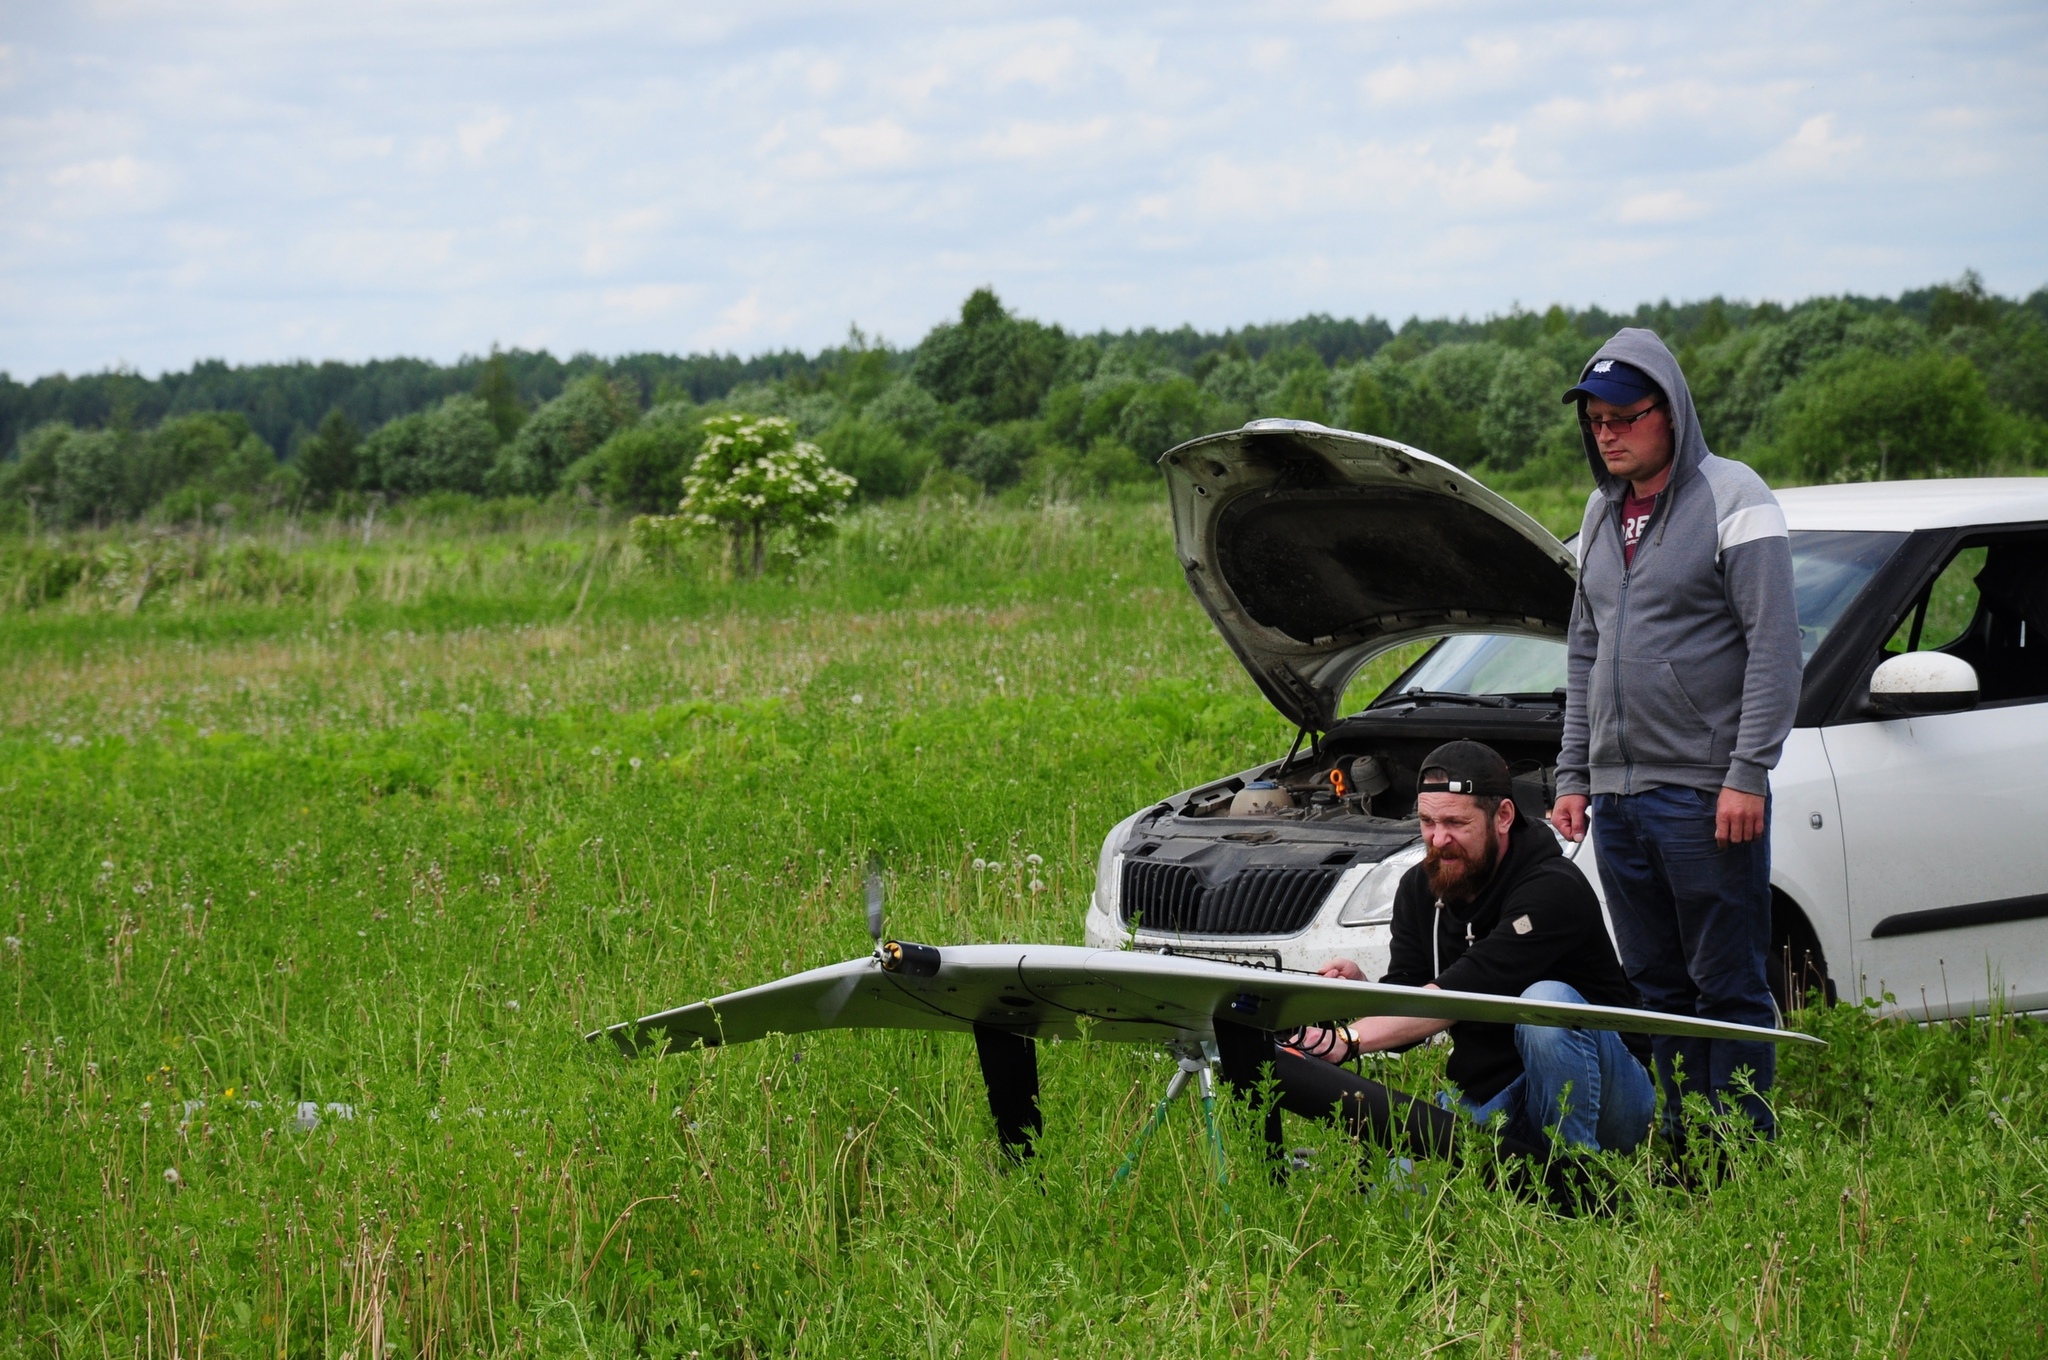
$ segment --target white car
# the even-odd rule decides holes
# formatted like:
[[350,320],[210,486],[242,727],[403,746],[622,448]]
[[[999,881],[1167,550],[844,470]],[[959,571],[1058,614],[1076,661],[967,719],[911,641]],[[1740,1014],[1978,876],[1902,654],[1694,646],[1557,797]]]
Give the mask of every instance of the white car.
[[[1573,552],[1512,505],[1449,463],[1393,442],[1302,422],[1266,420],[1183,444],[1164,455],[1177,551],[1193,592],[1266,696],[1301,732],[1287,757],[1174,795],[1121,821],[1103,841],[1086,941],[1305,970],[1344,956],[1381,975],[1395,883],[1423,854],[1412,812],[1418,760],[1450,738],[1484,740],[1509,760],[1525,812],[1548,810],[1562,729],[1566,628],[1575,588]],[[1801,705],[1772,781],[1773,987],[1788,1010],[1816,987],[1827,996],[1896,997],[1891,1009],[1916,1017],[1984,1012],[1998,996],[2014,1010],[2048,1010],[2048,477],[1839,485],[1785,490],[1805,667]],[[1347,683],[1376,653],[1424,639],[1441,639],[1359,712],[1339,716]],[[1599,892],[1591,842],[1565,846]]]

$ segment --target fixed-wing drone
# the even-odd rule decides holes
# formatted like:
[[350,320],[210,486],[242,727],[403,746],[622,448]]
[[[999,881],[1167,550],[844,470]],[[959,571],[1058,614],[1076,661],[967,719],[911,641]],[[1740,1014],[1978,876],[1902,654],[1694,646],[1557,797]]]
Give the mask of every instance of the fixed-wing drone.
[[1180,1066],[1139,1140],[1149,1135],[1192,1078],[1214,1128],[1215,1025],[1218,1020],[1278,1032],[1365,1016],[1415,1017],[1818,1045],[1818,1038],[1787,1031],[1629,1009],[1370,983],[1168,954],[1043,944],[932,946],[884,938],[882,877],[871,871],[865,887],[873,954],[609,1027],[586,1037],[608,1036],[628,1056],[748,1042],[771,1034],[866,1028],[973,1032],[999,1140],[1010,1151],[1026,1151],[1040,1126],[1036,1039],[1058,1037],[1153,1044],[1175,1054]]

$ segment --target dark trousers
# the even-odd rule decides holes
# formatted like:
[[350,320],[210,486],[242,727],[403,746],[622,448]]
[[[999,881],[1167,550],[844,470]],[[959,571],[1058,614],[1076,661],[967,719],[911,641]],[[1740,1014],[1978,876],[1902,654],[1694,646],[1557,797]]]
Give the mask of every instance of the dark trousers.
[[[1282,1111],[1308,1118],[1337,1121],[1361,1143],[1414,1158],[1453,1158],[1461,1116],[1432,1102],[1413,1097],[1321,1059],[1304,1057],[1279,1047],[1273,1034],[1218,1020],[1214,1027],[1224,1080],[1240,1098],[1257,1102],[1261,1083],[1269,1072],[1274,1081],[1277,1100],[1263,1108],[1263,1131],[1270,1151],[1277,1157],[1284,1151],[1281,1122]],[[1548,1159],[1547,1139],[1510,1127],[1496,1137],[1501,1152],[1539,1162]]]
[[[1769,836],[1721,849],[1714,840],[1717,793],[1667,785],[1632,795],[1600,795],[1594,799],[1592,831],[1608,908],[1624,968],[1651,1010],[1760,1026],[1775,1026],[1778,1017],[1765,970],[1771,927]],[[1703,1093],[1718,1111],[1732,1100],[1767,1138],[1775,1133],[1774,1115],[1761,1096],[1733,1097],[1733,1074],[1745,1068],[1757,1093],[1768,1092],[1774,1078],[1776,1050],[1771,1043],[1657,1036],[1653,1041],[1654,1066],[1665,1097],[1664,1125],[1668,1134],[1681,1134],[1680,1098],[1683,1093]]]

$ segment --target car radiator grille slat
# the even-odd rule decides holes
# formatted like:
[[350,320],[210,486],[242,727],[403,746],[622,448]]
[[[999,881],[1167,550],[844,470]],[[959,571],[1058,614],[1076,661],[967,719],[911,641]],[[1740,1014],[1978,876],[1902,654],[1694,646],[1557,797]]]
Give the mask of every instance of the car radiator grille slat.
[[1243,870],[1218,886],[1205,885],[1197,869],[1186,865],[1135,859],[1125,861],[1121,893],[1123,923],[1161,932],[1224,935],[1278,935],[1294,933],[1306,927],[1342,872],[1341,867],[1256,867]]

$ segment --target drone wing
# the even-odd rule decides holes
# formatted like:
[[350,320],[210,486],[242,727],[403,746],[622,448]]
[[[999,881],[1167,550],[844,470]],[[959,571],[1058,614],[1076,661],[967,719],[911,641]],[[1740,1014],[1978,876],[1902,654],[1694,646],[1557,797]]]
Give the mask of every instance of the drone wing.
[[939,948],[936,971],[921,977],[885,970],[874,957],[832,965],[602,1030],[628,1055],[650,1048],[657,1051],[745,1042],[772,1033],[795,1034],[835,1028],[892,1028],[970,1031],[978,1025],[1035,1037],[1089,1037],[1112,1041],[1162,1042],[1206,1039],[1218,1018],[1273,1031],[1364,1016],[1404,1016],[1790,1043],[1820,1043],[1810,1035],[1643,1011],[1348,981],[1177,956],[1050,945],[971,945]]

